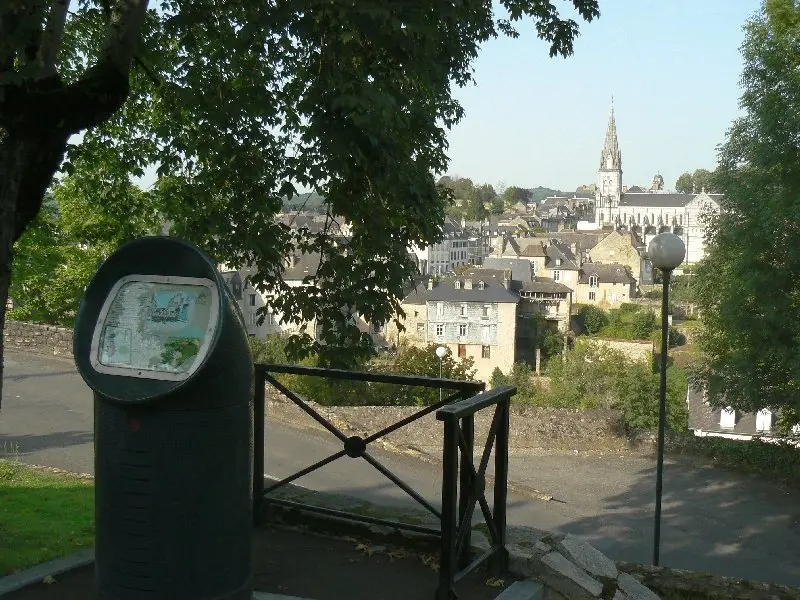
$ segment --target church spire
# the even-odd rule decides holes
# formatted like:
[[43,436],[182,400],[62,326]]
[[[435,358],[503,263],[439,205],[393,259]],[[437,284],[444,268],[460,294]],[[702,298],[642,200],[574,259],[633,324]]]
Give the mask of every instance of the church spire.
[[612,96],[611,114],[609,118],[605,140],[604,147],[601,153],[601,161],[600,168],[608,170],[621,170],[621,152],[619,148],[616,127],[613,100]]

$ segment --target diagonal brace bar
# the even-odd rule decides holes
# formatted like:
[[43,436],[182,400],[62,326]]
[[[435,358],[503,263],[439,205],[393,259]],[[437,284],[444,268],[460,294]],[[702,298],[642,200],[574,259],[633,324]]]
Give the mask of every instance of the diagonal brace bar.
[[435,411],[460,397],[460,393],[456,393],[407,417],[365,438],[364,442],[367,444],[377,439],[395,431],[412,422],[430,413]]
[[316,421],[344,443],[348,437],[327,420],[315,411],[303,400],[293,392],[287,388],[269,373],[265,373],[265,379],[269,381],[274,387],[289,398]]
[[368,453],[366,452],[361,456],[365,460],[386,477],[434,515],[441,520],[441,512],[433,506],[418,493],[411,488],[403,481],[396,476]]
[[305,468],[275,483],[264,489],[263,494],[264,494],[284,486],[302,477],[307,474],[312,472],[346,455],[346,450],[342,450]]

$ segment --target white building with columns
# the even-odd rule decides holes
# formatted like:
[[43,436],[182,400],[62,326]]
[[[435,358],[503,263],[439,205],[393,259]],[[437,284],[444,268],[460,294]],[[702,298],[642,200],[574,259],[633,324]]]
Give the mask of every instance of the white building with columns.
[[697,193],[673,193],[663,191],[663,179],[660,174],[655,176],[650,190],[627,191],[623,185],[622,155],[618,142],[614,110],[612,106],[598,171],[594,218],[593,222],[579,222],[578,228],[584,230],[594,230],[610,228],[636,231],[646,244],[657,234],[666,231],[671,231],[682,238],[687,248],[686,264],[699,262],[705,255],[705,243],[708,216],[720,212],[722,195],[708,192],[704,189]]

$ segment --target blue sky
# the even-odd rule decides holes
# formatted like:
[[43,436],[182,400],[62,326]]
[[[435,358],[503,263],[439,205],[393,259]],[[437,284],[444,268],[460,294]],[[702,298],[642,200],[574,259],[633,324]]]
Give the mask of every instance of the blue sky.
[[[503,38],[486,42],[475,65],[476,84],[455,91],[467,114],[449,134],[450,174],[469,177],[474,181],[528,187],[543,185],[571,192],[580,184],[594,183],[613,94],[625,185],[649,185],[657,172],[663,174],[666,188],[673,189],[676,178],[684,171],[716,166],[716,150],[732,120],[739,114],[741,58],[739,52],[745,21],[759,9],[759,0],[600,0],[601,18],[582,26],[573,57],[549,59],[547,44],[537,39],[530,23],[521,24],[518,40]],[[568,2],[557,1],[564,8]]]

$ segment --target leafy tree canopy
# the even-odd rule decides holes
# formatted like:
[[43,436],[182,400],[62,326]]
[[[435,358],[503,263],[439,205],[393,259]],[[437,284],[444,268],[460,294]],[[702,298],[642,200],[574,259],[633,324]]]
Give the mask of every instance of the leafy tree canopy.
[[699,193],[704,190],[708,193],[718,193],[719,183],[717,179],[716,172],[700,168],[702,169],[696,169],[693,173],[685,172],[678,177],[675,186],[676,191],[682,193]]
[[708,386],[709,400],[718,405],[729,405],[746,412],[767,407],[800,410],[800,229],[796,226],[800,207],[800,148],[797,144],[800,129],[800,7],[792,0],[765,0],[759,13],[747,23],[741,52],[744,60],[741,105],[745,114],[734,122],[720,151],[720,163],[716,172],[725,199],[722,213],[711,222],[708,257],[697,267],[694,295],[702,313],[702,326],[698,341],[704,358],[699,380]]
[[[571,54],[579,24],[560,14],[554,0],[500,0],[504,15],[495,19],[492,3],[315,0],[272,3],[225,0],[165,0],[150,8],[147,0],[70,1],[48,2],[0,2],[0,325],[4,319],[13,244],[39,212],[46,191],[59,167],[76,176],[74,186],[94,211],[113,216],[124,210],[125,196],[118,193],[134,177],[156,168],[158,180],[151,192],[163,218],[173,224],[172,234],[194,241],[232,267],[251,265],[258,270],[252,284],[275,297],[275,308],[302,323],[316,318],[321,327],[322,346],[305,336],[291,351],[366,350],[368,340],[346,318],[354,310],[372,322],[387,322],[398,308],[403,284],[415,272],[406,247],[439,239],[445,206],[431,174],[446,171],[446,131],[464,114],[450,89],[471,82],[473,63],[481,43],[500,34],[517,37],[516,25],[529,16],[538,35],[549,43],[551,56]],[[353,236],[344,247],[326,232],[293,234],[272,218],[286,199],[294,196],[296,187],[323,195],[329,212],[352,223]],[[290,246],[322,255],[320,267],[303,288],[290,288],[282,281],[283,257]],[[590,21],[599,15],[597,0],[571,0],[580,17]]]
[[95,211],[84,196],[76,192],[76,177],[69,176],[54,187],[38,215],[15,244],[16,259],[13,266],[13,275],[10,296],[13,301],[12,318],[71,327],[85,287],[99,265],[120,244],[140,236],[159,232],[160,219],[151,195],[128,183],[115,191],[119,199],[119,212],[115,215]]

